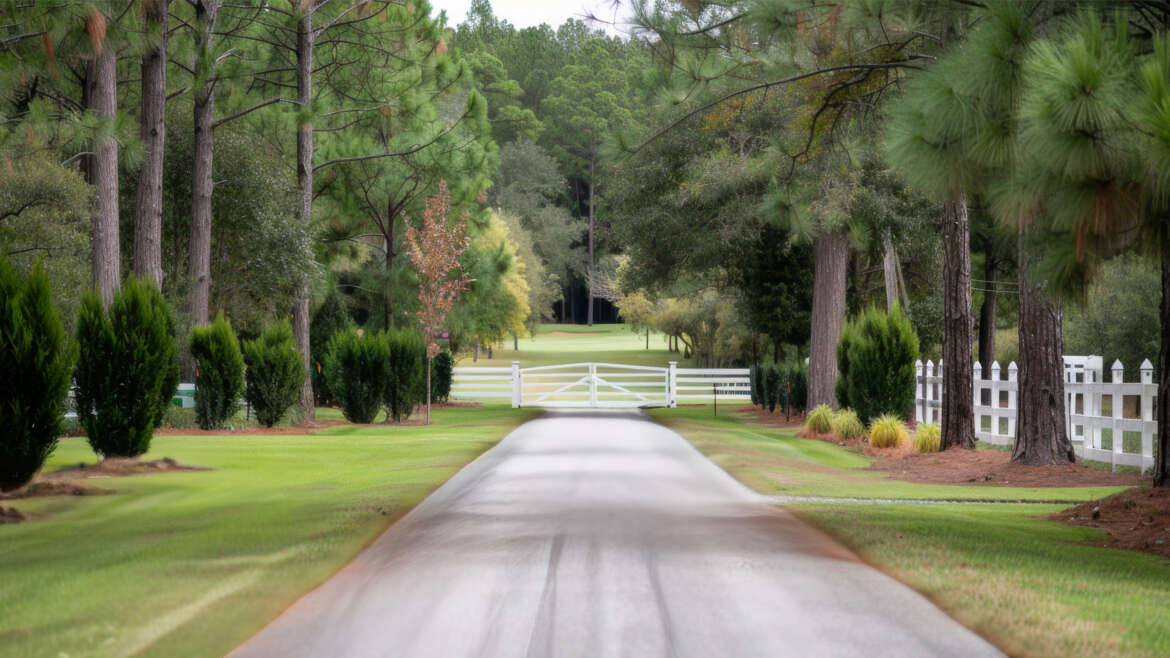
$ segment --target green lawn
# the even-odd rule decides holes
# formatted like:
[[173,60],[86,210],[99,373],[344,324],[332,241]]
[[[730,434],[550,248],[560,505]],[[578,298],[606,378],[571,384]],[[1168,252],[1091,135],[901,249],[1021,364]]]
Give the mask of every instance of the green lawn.
[[742,482],[762,493],[778,495],[886,499],[1079,501],[1100,498],[1121,491],[1124,487],[1060,488],[1030,488],[940,485],[907,482],[890,478],[885,472],[867,470],[871,458],[826,442],[796,438],[793,432],[766,428],[750,422],[749,414],[727,411],[714,418],[710,407],[685,407],[674,409],[657,409],[650,412],[652,417],[682,434],[702,452]]
[[[1102,547],[1107,536],[1099,530],[1068,526],[1041,518],[1063,509],[1066,505],[1026,504],[941,504],[935,505],[798,503],[790,506],[797,514],[839,539],[869,562],[927,595],[955,618],[984,635],[1013,656],[1170,656],[1170,561],[1150,555]],[[914,484],[890,479],[883,473],[863,470],[869,459],[829,443],[795,438],[792,433],[759,427],[745,414],[730,413],[713,419],[710,409],[688,408],[652,411],[653,417],[679,432],[733,476],[758,491],[771,494],[892,499],[921,498],[931,499],[1076,500],[1099,498],[1118,488],[1035,489]]]
[[650,349],[646,349],[646,335],[632,333],[626,324],[598,324],[591,327],[580,325],[541,325],[533,337],[519,338],[518,351],[512,349],[513,343],[510,339],[495,347],[491,360],[483,350],[479,360],[473,363],[471,356],[462,357],[456,365],[463,366],[479,365],[508,366],[515,360],[520,361],[522,367],[528,367],[586,362],[599,362],[666,367],[669,361],[678,361],[680,366],[692,366],[692,360],[684,360],[681,353],[672,353],[667,349],[666,338],[660,334],[650,334]]
[[[22,524],[0,526],[0,656],[220,656],[244,641],[301,595],[329,577],[402,514],[535,412],[493,407],[436,410],[432,427],[335,426],[313,435],[157,437],[147,458],[172,457],[184,463],[212,467],[214,471],[173,473],[89,481],[96,486],[118,490],[118,495],[5,502],[35,518]],[[95,461],[84,439],[65,439],[46,468]],[[321,417],[337,415],[323,409]]]

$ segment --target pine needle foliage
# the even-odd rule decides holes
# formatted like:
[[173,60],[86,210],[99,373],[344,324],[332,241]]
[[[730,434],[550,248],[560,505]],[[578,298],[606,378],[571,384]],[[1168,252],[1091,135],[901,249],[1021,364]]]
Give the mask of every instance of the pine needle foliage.
[[10,491],[28,483],[55,448],[60,433],[76,352],[65,336],[62,321],[53,305],[48,278],[40,266],[36,267],[23,282],[8,261],[0,257],[0,373],[4,373],[0,380],[0,491]]
[[844,349],[839,352],[840,376],[838,380],[838,391],[844,390],[849,404],[865,422],[883,414],[903,415],[913,407],[916,382],[915,362],[918,357],[918,340],[908,320],[896,305],[889,313],[871,307],[847,323],[848,329],[842,332]]
[[291,326],[287,320],[267,327],[255,340],[245,341],[243,345],[244,360],[247,367],[245,396],[258,421],[266,427],[274,426],[289,408],[297,402],[305,376],[300,353],[296,347]]
[[130,277],[115,295],[107,312],[96,292],[88,293],[82,300],[77,329],[79,357],[75,373],[77,414],[94,452],[103,457],[136,457],[148,451],[155,426],[173,396],[173,389],[169,390],[178,344],[173,332],[173,320],[163,297],[152,285]]
[[189,350],[196,363],[195,413],[200,428],[206,430],[221,429],[239,408],[238,400],[245,387],[244,361],[236,334],[221,312],[213,323],[204,327],[194,327],[189,338]]
[[351,422],[366,424],[373,422],[383,403],[383,395],[389,370],[389,352],[388,343],[383,334],[361,335],[355,328],[336,333],[328,342],[324,371],[332,394],[341,405],[345,418]]

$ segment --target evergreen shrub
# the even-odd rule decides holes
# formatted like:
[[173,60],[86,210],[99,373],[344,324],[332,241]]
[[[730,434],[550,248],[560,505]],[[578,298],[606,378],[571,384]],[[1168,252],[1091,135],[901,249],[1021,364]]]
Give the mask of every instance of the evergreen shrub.
[[53,304],[48,278],[39,265],[22,281],[13,267],[0,256],[0,491],[11,491],[28,483],[55,449],[62,425],[76,352],[66,338],[62,321]]
[[807,408],[808,392],[808,369],[806,364],[800,362],[788,366],[787,371],[788,372],[787,379],[791,389],[789,399],[791,408],[803,411]]
[[931,453],[940,451],[941,439],[941,432],[938,424],[930,423],[924,423],[917,426],[914,439],[914,444],[917,452],[922,453]]
[[335,398],[331,395],[324,369],[329,339],[338,332],[353,328],[354,323],[346,308],[340,293],[334,288],[313,315],[310,327],[310,362],[311,382],[315,398],[319,405],[328,405],[336,402]]
[[75,373],[77,413],[93,450],[101,457],[135,457],[147,452],[157,422],[161,421],[174,394],[172,368],[177,359],[178,344],[173,332],[174,323],[164,299],[152,284],[131,277],[115,295],[107,312],[96,292],[87,293],[82,299],[77,326],[78,359]]
[[243,348],[245,362],[247,367],[245,396],[258,421],[267,427],[272,427],[283,417],[284,413],[298,401],[305,376],[301,355],[296,346],[291,325],[285,321],[268,326],[255,340],[245,341]]
[[386,384],[383,396],[389,418],[396,422],[408,417],[419,402],[425,401],[425,369],[426,347],[422,332],[403,329],[387,331],[386,338],[389,354],[389,363]]
[[868,434],[870,445],[877,448],[890,448],[904,445],[909,442],[909,437],[907,427],[899,418],[887,414],[876,418],[870,425]]
[[838,361],[839,375],[836,385],[838,403],[854,408],[864,423],[884,414],[903,416],[914,404],[916,380],[915,362],[918,357],[918,340],[908,319],[896,307],[887,313],[872,307],[847,323],[838,346]]
[[[449,351],[444,350],[434,357],[431,364],[431,394],[432,402],[447,402],[450,396],[453,377],[454,358]],[[423,371],[424,386],[426,374],[424,361]],[[425,344],[424,346],[424,360],[425,358]]]
[[777,406],[783,403],[784,388],[783,385],[783,373],[780,368],[775,365],[765,366],[766,392],[766,405],[769,412],[774,413]]
[[761,404],[760,399],[760,388],[759,384],[760,370],[760,365],[753,365],[749,367],[749,379],[751,404],[754,406],[758,406]]
[[239,409],[238,399],[244,390],[244,361],[236,334],[221,312],[211,325],[192,328],[189,340],[189,350],[196,364],[195,415],[202,430],[220,429]]
[[826,404],[820,404],[807,415],[805,427],[807,431],[813,432],[819,434],[827,434],[833,431],[832,424],[834,416],[833,410]]
[[355,423],[372,423],[383,403],[383,392],[386,384],[389,361],[388,343],[384,334],[361,335],[353,328],[336,333],[328,342],[324,365],[324,371],[331,396],[341,405],[345,419]]
[[851,440],[862,436],[865,432],[865,428],[854,411],[850,409],[840,409],[834,416],[832,423],[832,431],[840,438],[844,440]]

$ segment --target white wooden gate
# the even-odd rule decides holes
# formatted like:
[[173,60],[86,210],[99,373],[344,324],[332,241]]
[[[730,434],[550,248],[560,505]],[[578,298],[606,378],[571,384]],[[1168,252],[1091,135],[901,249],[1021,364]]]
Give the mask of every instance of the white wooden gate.
[[748,369],[679,369],[676,362],[670,362],[669,368],[593,362],[521,368],[518,362],[513,362],[511,368],[497,367],[456,367],[451,397],[462,399],[510,398],[513,407],[572,408],[633,408],[674,407],[680,399],[695,401],[750,400]]

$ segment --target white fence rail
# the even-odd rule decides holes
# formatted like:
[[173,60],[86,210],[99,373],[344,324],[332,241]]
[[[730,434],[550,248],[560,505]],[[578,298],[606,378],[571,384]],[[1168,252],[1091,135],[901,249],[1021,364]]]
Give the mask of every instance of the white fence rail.
[[465,400],[510,399],[513,407],[584,408],[620,408],[675,407],[680,400],[691,401],[750,400],[749,369],[712,369],[678,368],[676,362],[670,362],[668,367],[658,367],[603,363],[582,363],[521,368],[519,362],[513,362],[510,368],[498,367],[456,367],[453,371],[452,397]]
[[[1140,382],[1124,382],[1124,367],[1118,360],[1112,364],[1109,382],[1105,382],[1102,356],[1064,356],[1066,427],[1078,455],[1083,458],[1116,466],[1131,466],[1146,471],[1154,466],[1153,444],[1158,431],[1154,413],[1158,386],[1153,380],[1153,366],[1147,359],[1139,366]],[[996,445],[1011,445],[1015,439],[1018,407],[1018,367],[1013,361],[1004,371],[997,362],[992,365],[989,379],[984,379],[980,363],[974,365],[974,410],[977,439]],[[917,382],[915,416],[916,422],[940,422],[941,410],[943,363],[919,362],[917,366]]]

